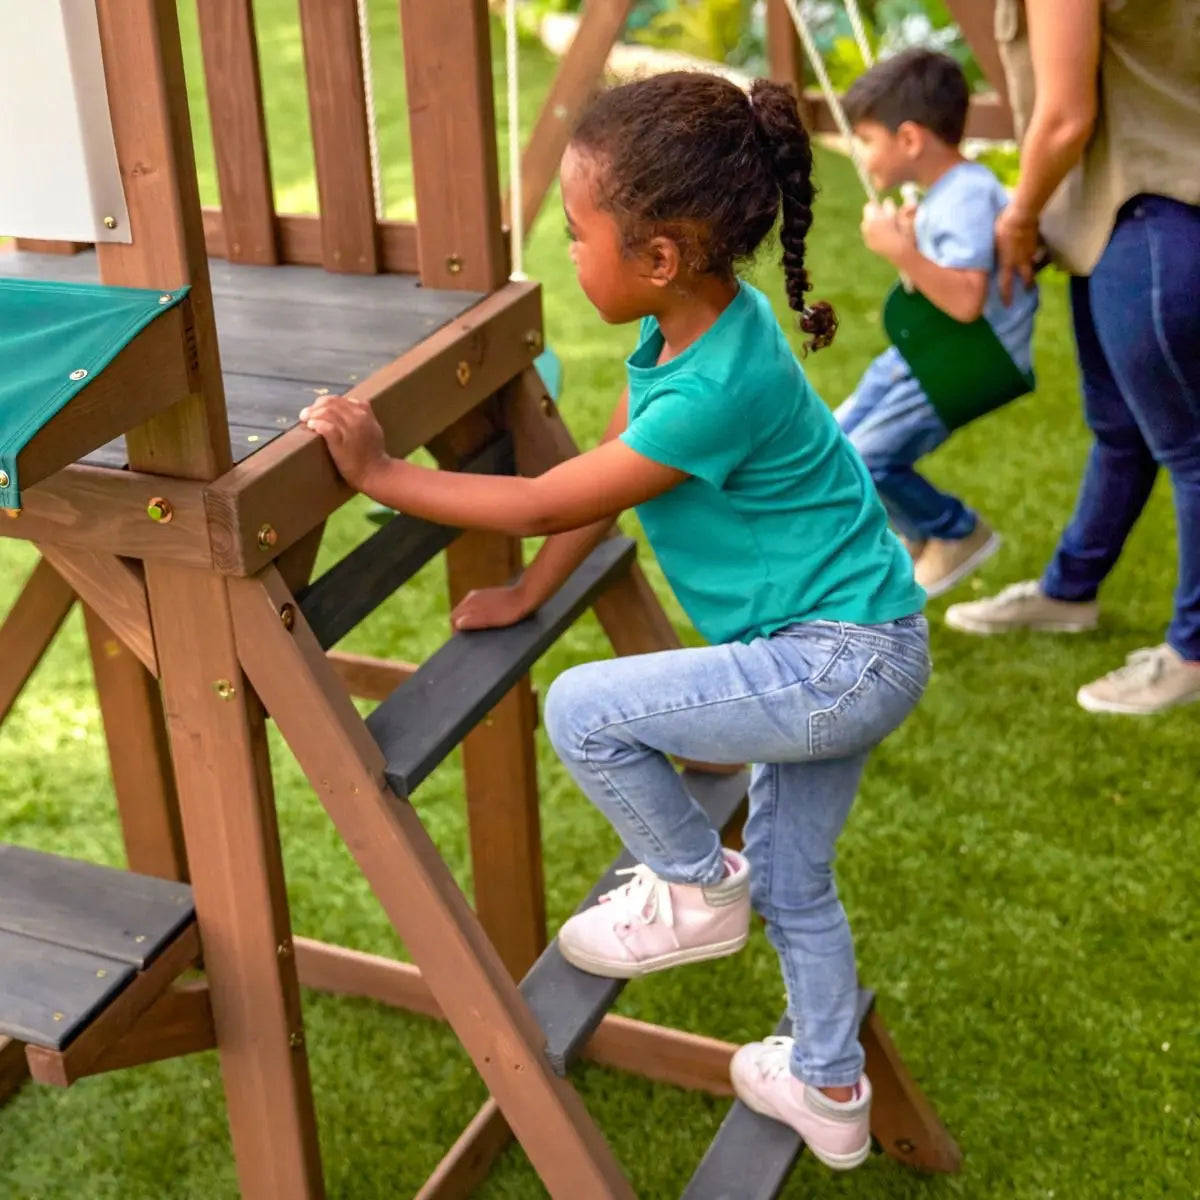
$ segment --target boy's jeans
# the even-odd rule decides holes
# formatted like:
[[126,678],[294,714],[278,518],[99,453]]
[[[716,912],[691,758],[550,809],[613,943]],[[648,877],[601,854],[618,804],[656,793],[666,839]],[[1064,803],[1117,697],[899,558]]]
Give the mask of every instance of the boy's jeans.
[[883,625],[862,626],[822,621],[794,625],[766,639],[593,662],[570,670],[555,680],[546,698],[545,725],[551,741],[583,791],[607,816],[631,853],[669,882],[712,883],[723,876],[720,834],[686,790],[666,755],[719,763],[754,762],[744,848],[751,870],[751,898],[781,959],[796,1042],[792,1070],[813,1086],[852,1086],[863,1072],[855,1018],[857,979],[850,930],[831,875],[835,843],[849,812],[869,751],[907,717],[921,695],[930,673],[927,625],[920,615]]
[[966,537],[975,529],[976,515],[955,497],[940,491],[914,470],[912,465],[946,441],[950,434],[895,347],[890,347],[870,363],[853,395],[836,410],[836,418],[867,466],[896,529],[910,540],[942,539],[955,541]]
[[1095,436],[1075,510],[1043,579],[1045,593],[1063,600],[1091,600],[1116,562],[1127,537],[1147,501],[1160,465],[1168,470],[1173,488],[1178,540],[1178,580],[1174,617],[1168,629],[1168,642],[1183,658],[1200,661],[1200,208],[1156,196],[1138,196],[1122,209],[1110,240],[1091,277],[1072,277],[1071,297],[1087,424]]

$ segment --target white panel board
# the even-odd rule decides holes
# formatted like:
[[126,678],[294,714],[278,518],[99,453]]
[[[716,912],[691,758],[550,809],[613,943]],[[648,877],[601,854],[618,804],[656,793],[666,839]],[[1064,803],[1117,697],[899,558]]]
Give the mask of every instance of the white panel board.
[[129,223],[115,150],[105,84],[95,0],[0,0],[0,235],[81,242],[130,241]]

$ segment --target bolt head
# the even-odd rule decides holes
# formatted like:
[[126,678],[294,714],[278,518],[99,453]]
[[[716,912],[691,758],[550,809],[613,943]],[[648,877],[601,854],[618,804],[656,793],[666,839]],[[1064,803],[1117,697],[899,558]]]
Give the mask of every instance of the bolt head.
[[115,216],[108,215],[103,218],[103,224],[106,229],[113,230],[117,228],[118,222]]
[[173,518],[173,507],[167,499],[160,497],[152,497],[147,506],[147,514],[150,519],[158,523],[167,523]]
[[257,540],[260,549],[267,550],[276,545],[278,541],[278,535],[276,530],[269,524],[265,524],[258,530]]
[[457,255],[451,255],[446,258],[446,267],[450,274],[456,275],[461,273],[463,266],[462,259]]
[[469,364],[465,360],[459,362],[456,368],[456,377],[460,387],[465,387],[468,383],[471,377],[471,369]]
[[296,612],[295,607],[292,603],[285,603],[280,610],[280,620],[285,629],[291,631],[295,625]]

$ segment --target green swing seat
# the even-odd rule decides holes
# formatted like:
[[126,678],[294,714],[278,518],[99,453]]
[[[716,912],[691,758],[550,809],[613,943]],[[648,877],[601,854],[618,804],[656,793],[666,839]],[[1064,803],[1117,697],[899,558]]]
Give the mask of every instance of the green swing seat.
[[20,487],[17,470],[17,457],[31,439],[112,361],[150,322],[182,301],[188,288],[166,291],[0,277],[0,508],[20,508]]
[[991,326],[982,316],[971,322],[959,322],[935,306],[921,292],[908,290],[899,282],[894,285],[884,302],[883,321],[887,334],[923,388],[937,414],[951,431],[1032,391],[1035,385],[1034,374],[1020,369],[999,340]]

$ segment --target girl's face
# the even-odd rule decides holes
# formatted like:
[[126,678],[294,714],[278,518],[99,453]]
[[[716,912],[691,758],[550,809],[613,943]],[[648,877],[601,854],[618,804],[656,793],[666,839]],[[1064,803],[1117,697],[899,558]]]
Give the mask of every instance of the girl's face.
[[628,323],[654,312],[661,297],[660,272],[655,270],[654,256],[627,251],[614,216],[596,206],[594,196],[595,162],[569,146],[562,162],[560,176],[572,259],[581,289],[604,320],[612,324]]

